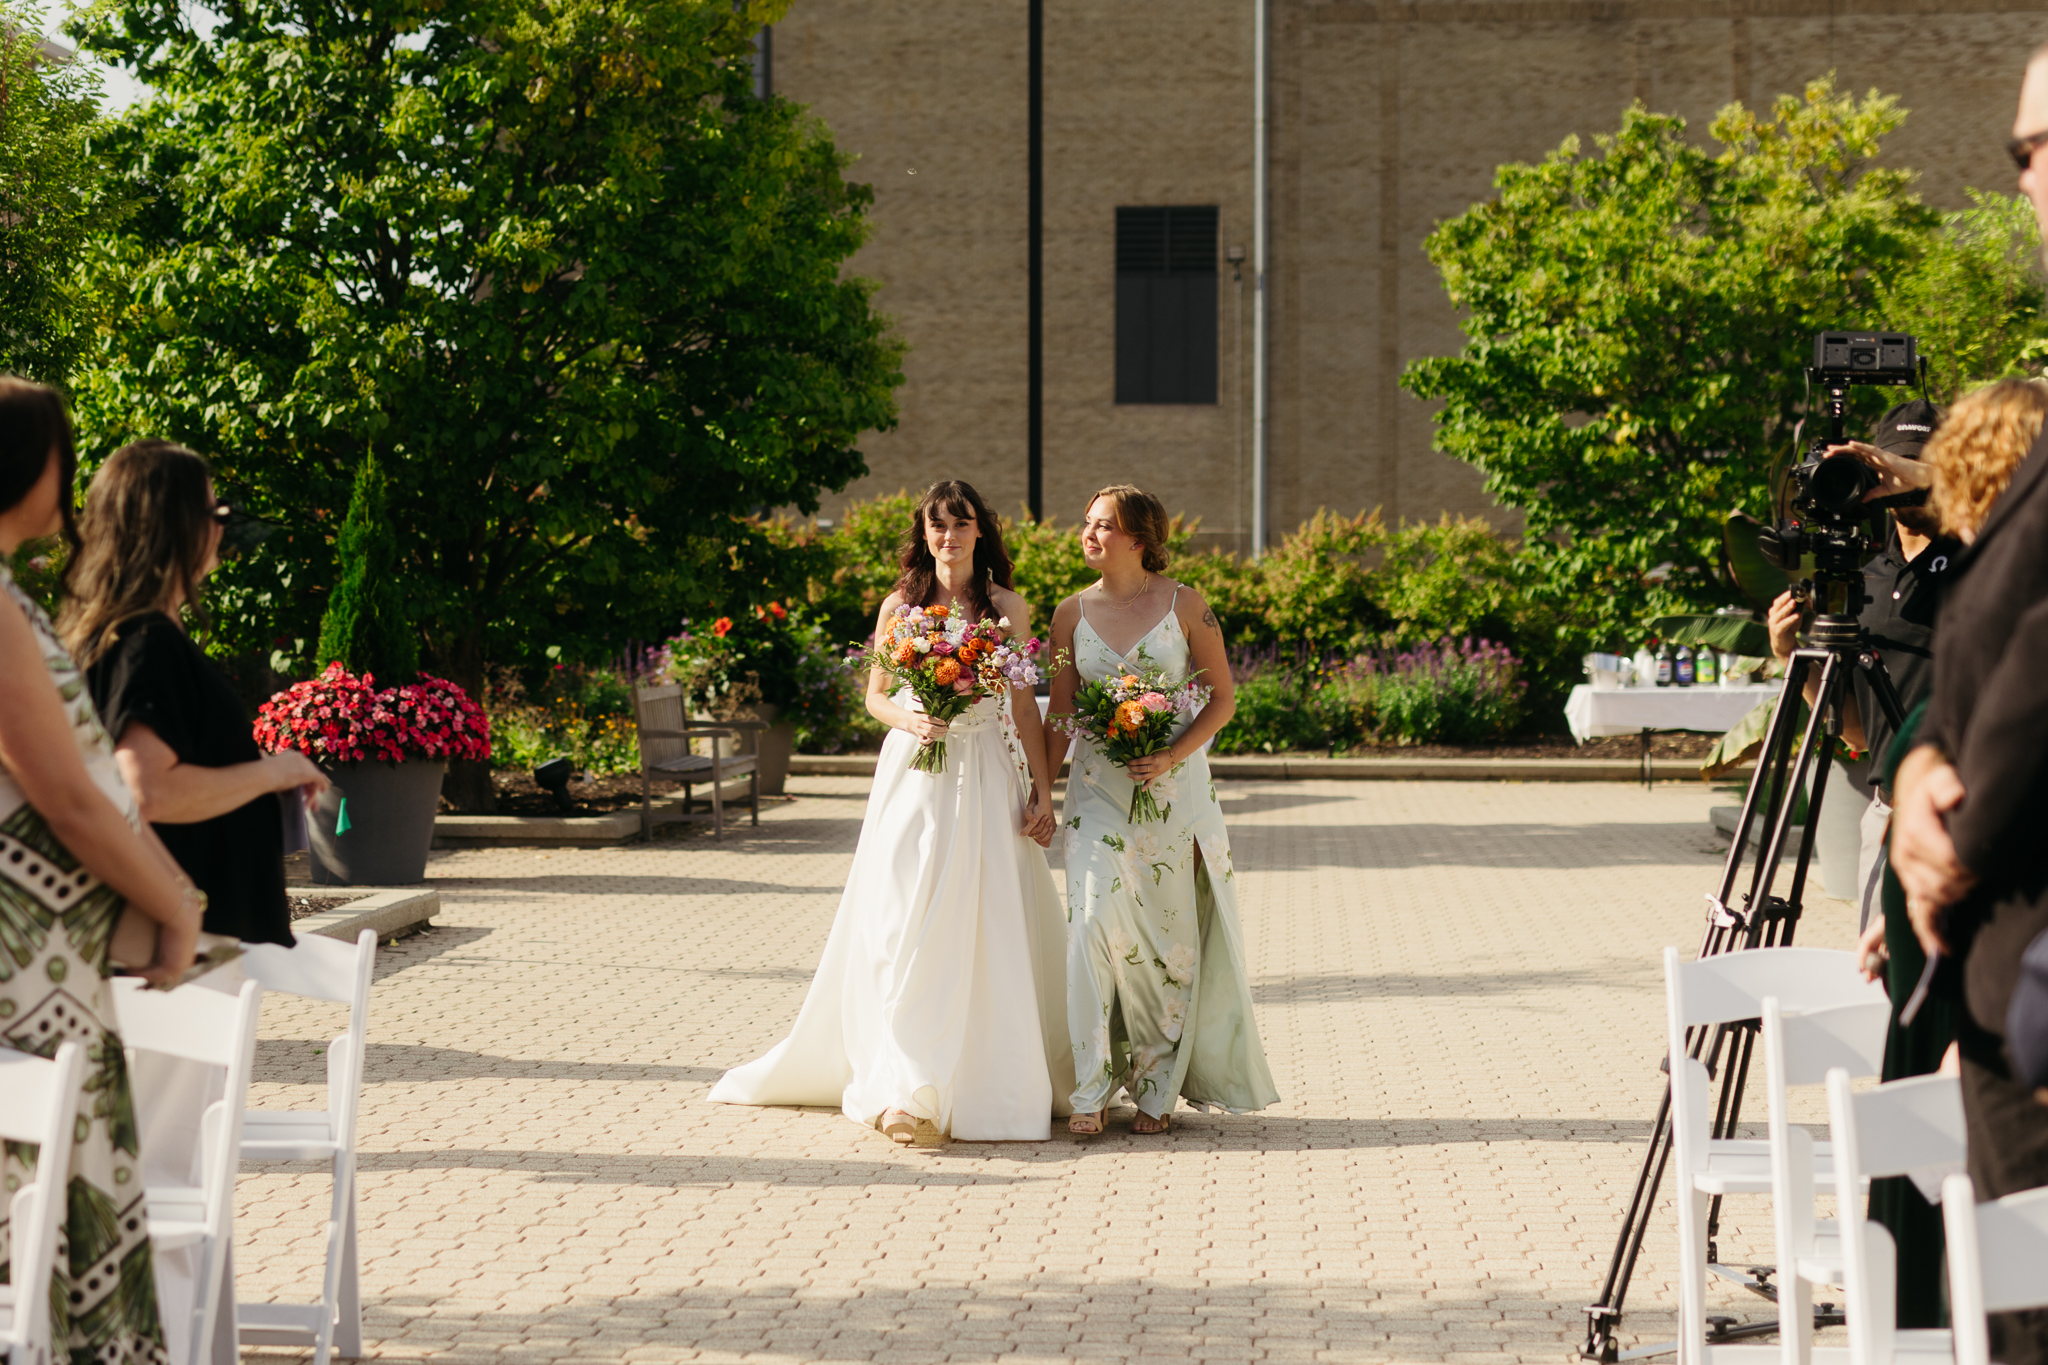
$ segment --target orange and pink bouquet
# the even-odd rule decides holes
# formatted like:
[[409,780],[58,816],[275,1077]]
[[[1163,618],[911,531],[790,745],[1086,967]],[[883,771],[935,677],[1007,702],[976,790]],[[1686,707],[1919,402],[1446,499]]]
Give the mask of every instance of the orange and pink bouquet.
[[[1180,720],[1198,713],[1211,697],[1211,690],[1190,678],[1175,683],[1162,669],[1150,667],[1083,684],[1074,696],[1074,714],[1054,718],[1052,723],[1072,736],[1089,738],[1114,764],[1125,768],[1132,759],[1164,752],[1170,747]],[[1167,815],[1146,783],[1134,784],[1127,820],[1132,823],[1161,821]],[[1140,651],[1139,658],[1147,664],[1151,661]]]
[[[848,663],[878,668],[909,688],[925,712],[936,720],[951,722],[985,696],[998,695],[1005,689],[1035,687],[1041,676],[1036,661],[1042,645],[1035,639],[1014,643],[1003,637],[1009,618],[967,622],[955,606],[899,606],[872,647],[849,654]],[[935,774],[944,770],[946,751],[943,739],[922,741],[908,765],[915,770]]]

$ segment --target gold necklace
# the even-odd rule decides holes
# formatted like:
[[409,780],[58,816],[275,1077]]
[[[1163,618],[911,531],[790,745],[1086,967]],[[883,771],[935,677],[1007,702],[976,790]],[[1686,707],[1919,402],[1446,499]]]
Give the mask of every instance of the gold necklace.
[[1149,591],[1151,579],[1148,574],[1138,591],[1128,599],[1120,601],[1109,594],[1106,588],[1106,580],[1099,580],[1097,586],[1099,595],[1121,610],[1127,610]]

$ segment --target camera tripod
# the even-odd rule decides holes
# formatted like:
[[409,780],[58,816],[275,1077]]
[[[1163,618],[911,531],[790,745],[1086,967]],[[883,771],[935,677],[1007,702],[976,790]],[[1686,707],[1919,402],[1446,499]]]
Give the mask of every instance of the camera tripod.
[[[1823,750],[1840,734],[1842,701],[1849,691],[1852,667],[1861,669],[1895,733],[1902,721],[1900,698],[1858,618],[1866,602],[1860,570],[1815,573],[1817,607],[1809,646],[1795,650],[1744,800],[1717,892],[1710,899],[1705,934],[1698,956],[1790,944],[1800,916],[1818,819],[1832,766]],[[1580,1356],[1607,1365],[1623,1359],[1616,1336],[1628,1287],[1672,1149],[1669,1080],[1598,1301],[1586,1309],[1589,1330]],[[1720,1087],[1710,1136],[1717,1139],[1734,1136],[1758,1028],[1756,1021],[1687,1030],[1688,1055],[1703,1062]],[[1713,1198],[1707,1223],[1709,1268],[1776,1302],[1775,1267],[1723,1268],[1717,1243],[1721,1198]],[[1790,836],[1796,798],[1818,758],[1786,896],[1773,895],[1774,877]],[[1776,1332],[1776,1319],[1744,1323],[1710,1317],[1709,1341],[1717,1344]],[[1764,831],[1740,909],[1731,903],[1745,860],[1750,832],[1760,817]],[[1797,717],[1810,671],[1819,668],[1819,691],[1802,731]],[[1843,1318],[1828,1305],[1816,1305],[1816,1326],[1838,1325]],[[1628,1351],[1626,1358],[1646,1357],[1677,1349],[1674,1343]]]

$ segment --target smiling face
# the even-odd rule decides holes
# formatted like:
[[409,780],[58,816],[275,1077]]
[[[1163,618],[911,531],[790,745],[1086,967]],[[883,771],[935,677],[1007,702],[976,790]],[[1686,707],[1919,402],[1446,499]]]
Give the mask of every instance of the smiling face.
[[924,534],[926,547],[936,563],[964,568],[972,565],[976,544],[980,538],[980,526],[971,508],[936,503],[923,509]]
[[[2014,137],[2030,138],[2048,129],[2048,58],[2037,58],[2028,66],[2024,79],[2013,129]],[[2033,203],[2039,223],[2048,231],[2048,145],[2036,150],[2030,166],[2019,175],[2019,189]],[[2048,263],[2048,247],[2044,247],[2043,260]]]
[[1118,528],[1114,504],[1105,497],[1096,499],[1089,507],[1081,525],[1080,534],[1084,560],[1090,568],[1099,572],[1109,567],[1122,564],[1126,558],[1141,554],[1141,547],[1137,539]]

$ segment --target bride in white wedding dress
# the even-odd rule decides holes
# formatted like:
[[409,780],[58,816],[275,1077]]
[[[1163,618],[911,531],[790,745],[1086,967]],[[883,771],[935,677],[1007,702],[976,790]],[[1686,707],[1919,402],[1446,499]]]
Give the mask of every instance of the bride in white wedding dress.
[[[712,1101],[753,1105],[837,1106],[852,1120],[908,1144],[921,1120],[958,1140],[1046,1140],[1053,1116],[1066,1116],[1075,1082],[1065,1003],[1066,913],[1041,850],[1055,828],[1039,711],[1029,688],[982,700],[949,724],[925,715],[906,689],[891,697],[887,674],[873,670],[867,688],[867,709],[892,729],[882,749],[850,875],[815,977],[789,1036],[759,1059],[726,1073],[710,1092]],[[899,604],[948,606],[974,619],[1007,619],[1012,638],[1029,636],[1028,604],[1010,589],[1011,566],[994,516],[970,485],[946,480],[927,490],[912,518],[897,589],[880,606],[878,636]],[[922,740],[945,739],[945,768],[936,775],[911,770],[908,761]]]

